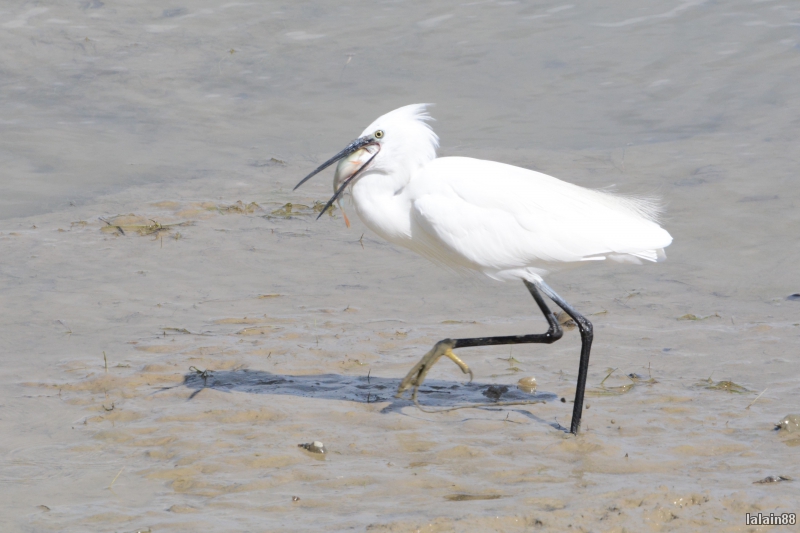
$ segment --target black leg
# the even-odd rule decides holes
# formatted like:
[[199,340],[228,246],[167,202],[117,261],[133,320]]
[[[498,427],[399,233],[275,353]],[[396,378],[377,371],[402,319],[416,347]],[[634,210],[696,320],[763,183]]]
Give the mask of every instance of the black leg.
[[549,327],[548,331],[543,334],[517,335],[515,336],[502,336],[479,338],[454,339],[452,349],[467,347],[513,344],[534,343],[544,343],[549,344],[558,340],[563,336],[563,332],[551,310],[548,307],[535,285],[526,280],[522,280],[537,304],[548,323]]
[[591,346],[593,339],[593,327],[590,321],[576,311],[562,298],[551,288],[541,280],[538,284],[540,289],[575,321],[579,329],[582,343],[578,377],[571,424],[571,433],[576,434],[579,432],[587,377]]
[[473,374],[468,366],[453,353],[453,349],[468,347],[514,344],[539,343],[551,344],[563,337],[563,332],[556,319],[539,292],[539,288],[572,318],[579,327],[582,341],[582,346],[578,378],[571,425],[571,433],[575,434],[579,432],[593,331],[592,324],[584,317],[578,313],[551,288],[541,280],[535,283],[523,280],[525,284],[550,326],[545,334],[538,334],[459,339],[446,339],[438,342],[405,377],[398,388],[397,398],[401,396],[404,391],[413,386],[414,390],[412,398],[416,399],[416,392],[430,369],[441,356],[446,356],[459,366],[464,373]]
[[460,339],[445,339],[436,343],[432,349],[414,366],[400,383],[396,397],[401,397],[406,390],[413,387],[412,399],[416,400],[418,388],[423,382],[426,375],[437,361],[443,356],[448,357],[466,374],[470,374],[470,382],[472,378],[472,372],[466,364],[452,352],[454,348],[495,345],[531,343],[550,343],[554,342],[562,337],[563,331],[534,284],[524,280],[525,284],[545,317],[549,325],[548,331],[543,334],[539,334]]

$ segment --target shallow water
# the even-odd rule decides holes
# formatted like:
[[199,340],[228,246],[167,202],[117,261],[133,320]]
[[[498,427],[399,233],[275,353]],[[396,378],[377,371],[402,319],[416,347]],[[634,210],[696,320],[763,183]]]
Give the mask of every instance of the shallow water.
[[[3,356],[0,399],[0,529],[14,531],[376,530],[383,531],[567,530],[746,531],[746,512],[797,512],[798,481],[753,484],[769,476],[799,477],[796,434],[773,430],[786,415],[799,413],[800,302],[786,297],[799,291],[797,120],[793,108],[800,92],[800,10],[777,2],[621,2],[594,8],[555,3],[337,3],[335,7],[311,4],[115,3],[94,0],[65,4],[28,4],[0,10],[0,118],[3,197],[0,201],[0,346]],[[554,345],[460,351],[477,376],[471,386],[448,360],[437,365],[419,396],[429,411],[489,400],[488,386],[508,385],[500,400],[543,400],[539,404],[428,413],[393,397],[394,388],[418,358],[439,338],[543,331],[546,327],[522,286],[455,277],[406,251],[384,244],[355,220],[348,231],[338,211],[315,222],[313,204],[331,193],[327,173],[293,194],[291,186],[383,112],[417,101],[431,101],[444,155],[471,155],[526,166],[587,186],[659,194],[668,206],[664,224],[675,239],[665,263],[645,266],[593,265],[552,274],[549,283],[594,322],[596,334],[582,435],[573,438],[559,429],[569,423],[579,347],[575,329]],[[321,458],[296,445],[321,440],[328,452]],[[515,388],[520,377],[536,377],[535,396]]]

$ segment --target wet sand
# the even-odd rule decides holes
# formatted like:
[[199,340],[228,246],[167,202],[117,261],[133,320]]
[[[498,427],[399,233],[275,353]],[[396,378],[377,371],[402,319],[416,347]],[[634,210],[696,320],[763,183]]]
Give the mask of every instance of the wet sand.
[[[587,12],[576,7],[485,4],[435,12],[424,6],[381,5],[360,28],[355,3],[326,8],[209,5],[178,10],[89,4],[26,8],[2,14],[8,82],[2,103],[5,200],[0,228],[0,349],[3,355],[0,398],[0,528],[6,531],[531,531],[759,531],[745,524],[745,513],[797,512],[799,435],[773,429],[785,415],[799,412],[800,301],[786,298],[800,291],[796,123],[787,106],[798,93],[796,14],[773,3],[721,6],[688,2]],[[544,331],[545,323],[522,286],[458,277],[371,235],[356,219],[348,231],[338,211],[315,222],[314,204],[330,195],[328,177],[292,193],[291,186],[382,112],[419,100],[433,100],[443,155],[473,155],[533,168],[585,186],[660,194],[668,205],[664,223],[675,239],[665,263],[645,266],[589,265],[552,274],[547,281],[596,324],[582,435],[567,435],[580,342],[574,329],[555,345],[473,349],[460,352],[476,374],[471,385],[449,361],[437,364],[419,397],[429,411],[489,401],[489,386],[509,386],[499,401],[530,399],[538,404],[429,413],[393,396],[400,379],[439,338]],[[535,395],[516,390],[518,379],[533,375],[538,383]],[[326,444],[322,458],[297,446],[317,440]],[[757,484],[768,476],[789,476],[793,481]],[[490,81],[504,81],[492,96]]]

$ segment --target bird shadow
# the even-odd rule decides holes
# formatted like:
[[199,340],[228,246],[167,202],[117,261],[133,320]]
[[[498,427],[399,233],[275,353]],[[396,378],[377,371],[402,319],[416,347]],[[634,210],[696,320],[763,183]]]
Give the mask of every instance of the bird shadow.
[[[206,388],[224,392],[241,392],[251,394],[287,395],[325,400],[348,401],[367,404],[389,402],[380,412],[384,414],[398,412],[405,407],[415,405],[410,399],[393,397],[401,380],[380,377],[327,374],[303,375],[283,375],[259,370],[242,369],[227,371],[193,371],[185,374],[183,386],[194,390],[189,400]],[[514,387],[477,382],[463,383],[440,380],[426,380],[418,392],[419,401],[426,408],[450,408],[476,404],[485,409],[499,409],[507,402],[546,402],[556,400],[556,394],[545,392],[526,393]],[[565,429],[557,423],[548,422],[524,410],[515,409],[520,413],[534,420],[551,426],[557,429]]]

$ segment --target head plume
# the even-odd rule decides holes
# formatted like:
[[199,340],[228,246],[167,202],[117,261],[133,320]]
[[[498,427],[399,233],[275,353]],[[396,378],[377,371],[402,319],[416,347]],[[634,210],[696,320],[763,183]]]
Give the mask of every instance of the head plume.
[[433,118],[428,114],[427,107],[433,104],[412,104],[394,110],[381,116],[363,131],[362,136],[372,135],[377,131],[382,131],[384,136],[381,140],[381,157],[377,158],[372,168],[389,172],[411,172],[420,166],[434,159],[439,145],[439,138],[427,123]]

